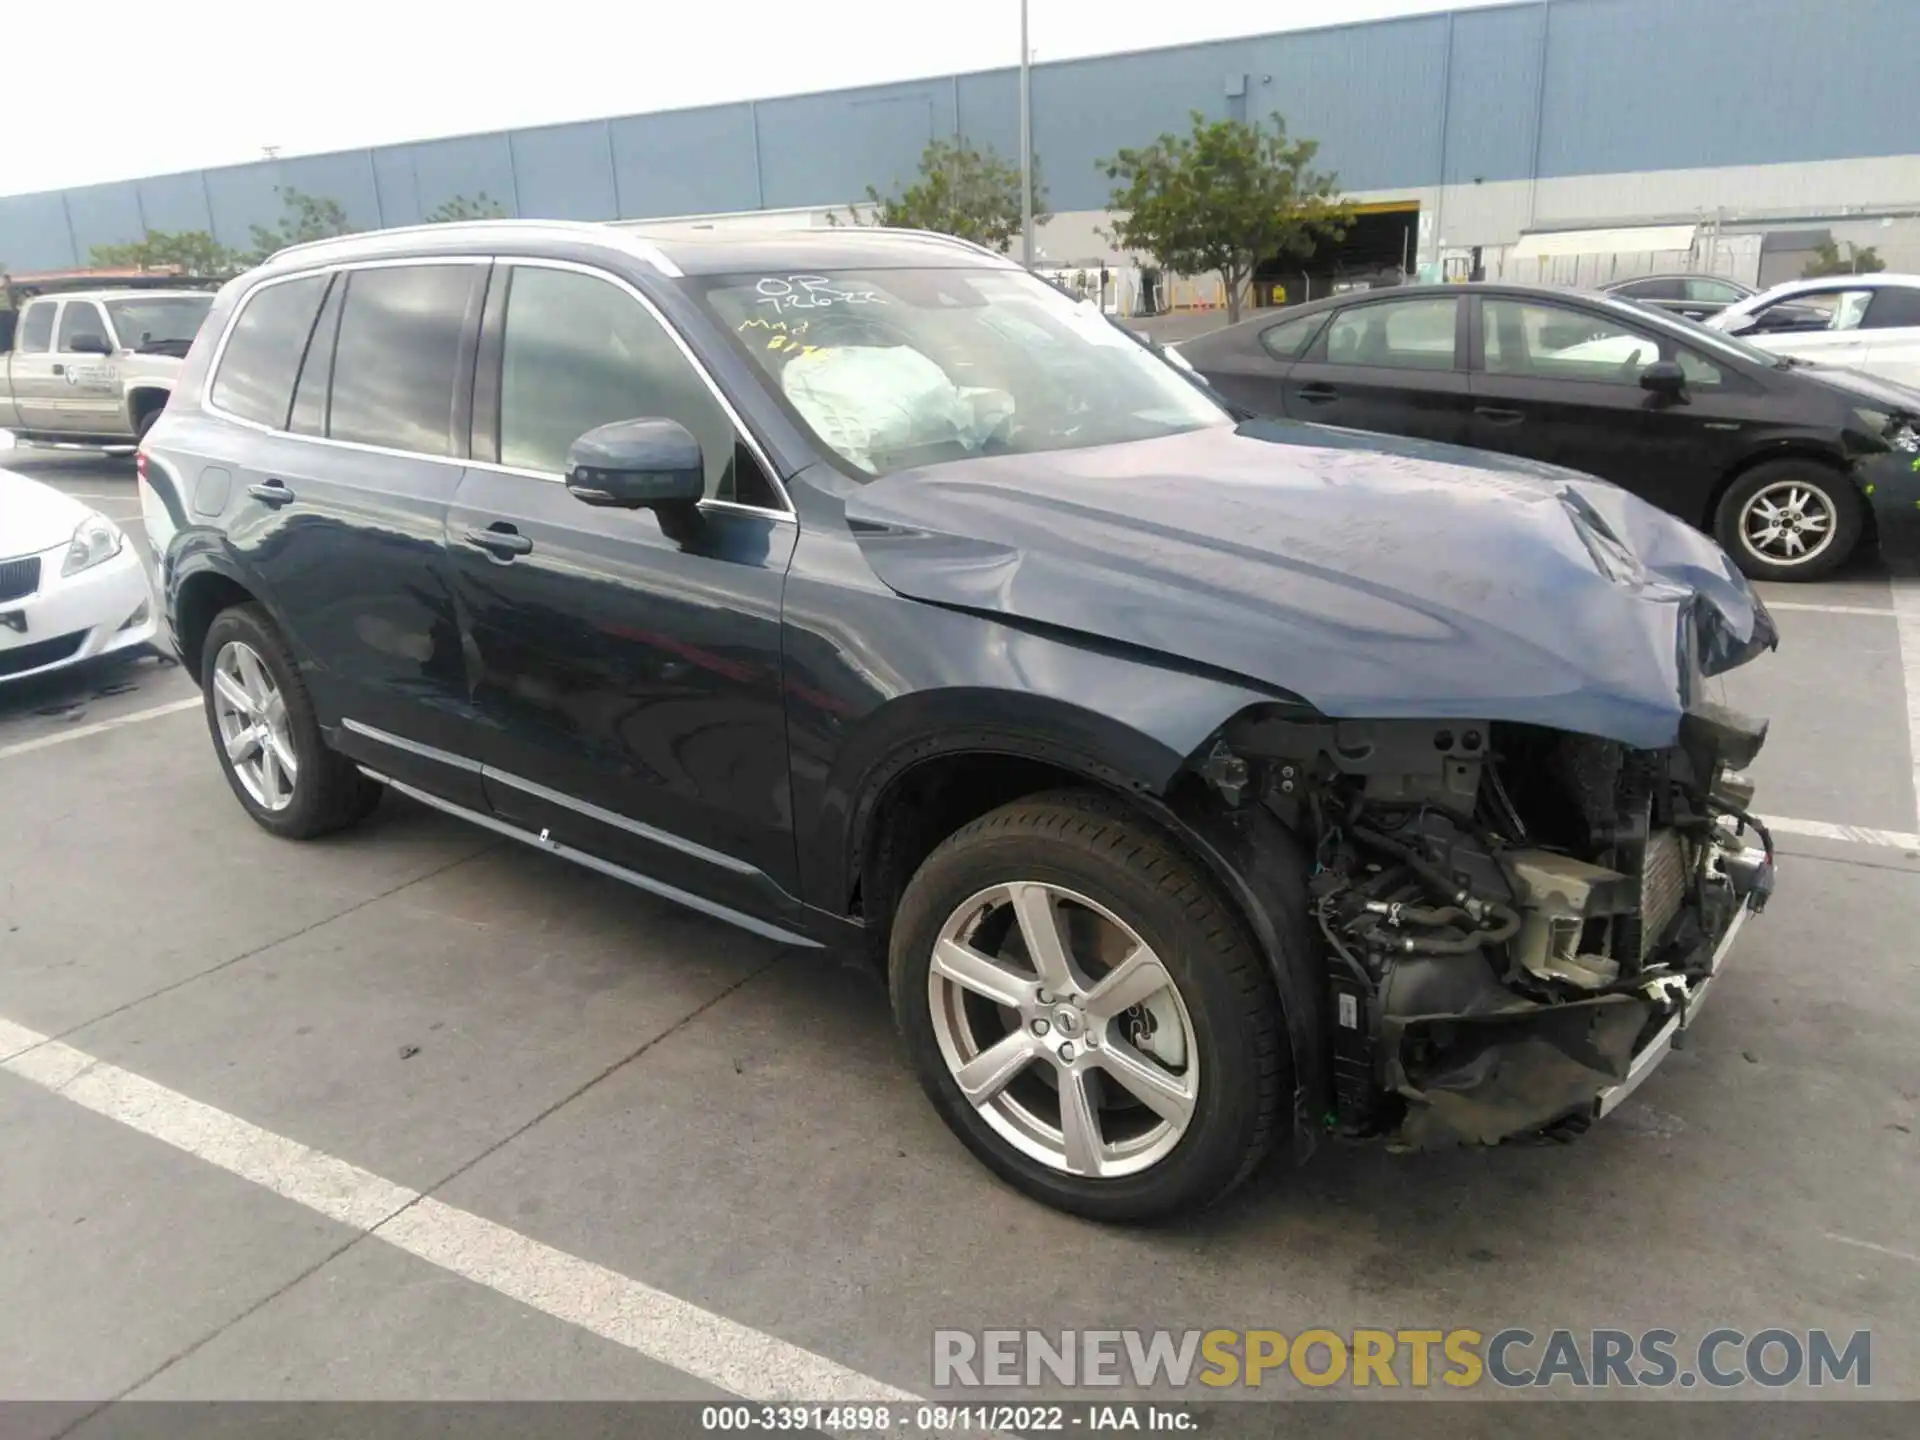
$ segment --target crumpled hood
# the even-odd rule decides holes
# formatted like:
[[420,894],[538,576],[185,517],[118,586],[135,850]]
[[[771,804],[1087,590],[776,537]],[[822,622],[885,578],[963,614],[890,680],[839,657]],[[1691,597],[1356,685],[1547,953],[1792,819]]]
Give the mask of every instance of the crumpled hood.
[[1708,538],[1612,485],[1565,470],[1454,447],[1283,422],[1260,421],[1119,446],[969,460],[895,474],[861,486],[845,512],[875,573],[902,596],[1057,627],[1223,670],[1303,698],[1329,717],[1472,718],[1535,723],[1653,749],[1672,745],[1702,676],[1732,668],[1778,642],[1772,619],[1728,557]]
[[43,483],[15,471],[0,469],[0,559],[23,557],[66,545],[72,538],[76,527],[91,512],[88,506]]

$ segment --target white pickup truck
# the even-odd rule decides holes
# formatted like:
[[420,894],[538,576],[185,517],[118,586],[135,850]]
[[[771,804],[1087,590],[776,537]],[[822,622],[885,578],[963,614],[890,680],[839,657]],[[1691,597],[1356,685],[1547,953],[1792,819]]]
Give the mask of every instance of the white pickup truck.
[[99,288],[40,294],[20,301],[9,348],[0,364],[0,427],[24,442],[117,448],[134,446],[164,408],[188,350],[214,299],[209,291],[189,289]]

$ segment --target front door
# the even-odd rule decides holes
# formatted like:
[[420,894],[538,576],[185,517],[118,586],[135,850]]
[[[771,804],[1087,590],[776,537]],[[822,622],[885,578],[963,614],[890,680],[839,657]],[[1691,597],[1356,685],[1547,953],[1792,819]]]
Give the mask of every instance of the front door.
[[[1860,369],[1868,359],[1869,337],[1863,327],[1874,293],[1873,289],[1836,282],[1832,287],[1794,292],[1784,299],[1754,312],[1758,327],[1742,335],[1765,350],[1821,364]],[[1788,322],[1791,316],[1790,328],[1771,328]]]
[[57,327],[52,369],[65,388],[56,390],[54,428],[63,433],[102,437],[124,435],[131,439],[123,409],[119,358],[101,307],[93,300],[69,299],[63,302]]
[[[1725,468],[1742,425],[1714,401],[1744,384],[1703,355],[1594,311],[1548,301],[1480,296],[1476,371],[1472,374],[1474,446],[1564,466],[1609,480],[1666,509],[1700,524],[1713,478]],[[1659,359],[1676,360],[1688,382],[1680,398],[1657,394],[1642,387],[1641,374]]]
[[36,299],[27,305],[18,319],[8,372],[20,429],[38,432],[54,430],[58,424],[56,405],[66,387],[63,375],[54,374],[53,337],[59,302],[53,299]]
[[[795,888],[781,666],[781,599],[797,528],[748,442],[659,317],[622,283],[596,273],[527,263],[512,266],[503,298],[489,301],[476,388],[474,453],[495,460],[468,468],[448,518],[448,535],[489,802],[500,816],[662,884],[771,920]],[[678,420],[701,442],[709,499],[686,515],[597,507],[576,499],[561,481],[567,450],[578,436],[602,424],[650,416]]]
[[1290,418],[1377,432],[1455,443],[1466,443],[1470,405],[1459,297],[1430,295],[1361,302],[1338,311],[1285,376],[1285,412]]

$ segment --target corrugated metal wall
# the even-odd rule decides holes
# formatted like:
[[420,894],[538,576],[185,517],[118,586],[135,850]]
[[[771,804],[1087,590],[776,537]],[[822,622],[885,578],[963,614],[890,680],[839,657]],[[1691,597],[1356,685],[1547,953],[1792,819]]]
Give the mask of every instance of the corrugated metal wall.
[[[1294,133],[1321,141],[1321,160],[1355,191],[1920,153],[1919,0],[1533,0],[1525,4],[1043,65],[1034,70],[1034,139],[1054,211],[1101,209],[1109,194],[1096,162],[1118,149],[1185,126],[1189,110],[1215,116],[1285,114]],[[360,226],[409,224],[452,196],[486,194],[515,214],[592,220],[841,204],[910,177],[927,138],[959,132],[1010,155],[1017,149],[1017,79],[1007,70],[883,86],[314,156],[0,199],[0,258],[17,271],[84,263],[93,245],[138,239],[144,230],[207,230],[225,244],[246,245],[252,224],[277,220],[276,184],[338,199]]]

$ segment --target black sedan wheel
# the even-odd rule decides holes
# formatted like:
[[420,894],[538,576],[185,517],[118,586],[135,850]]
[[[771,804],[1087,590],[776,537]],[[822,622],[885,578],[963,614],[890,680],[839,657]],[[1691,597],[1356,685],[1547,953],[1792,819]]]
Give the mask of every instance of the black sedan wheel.
[[1864,503],[1853,483],[1837,471],[1812,461],[1785,459],[1761,464],[1740,477],[1727,491],[1718,508],[1715,527],[1718,540],[1749,578],[1771,580],[1812,580],[1830,573],[1846,561],[1858,543],[1864,524]]
[[935,850],[910,882],[895,919],[890,958],[893,1005],[921,1083],[948,1125],[983,1162],[1019,1189],[1052,1205],[1099,1220],[1142,1221],[1196,1208],[1219,1198],[1252,1171],[1282,1131],[1289,1088],[1277,1004],[1263,963],[1236,915],[1168,835],[1102,797],[1064,792],[1012,803],[964,827]]

